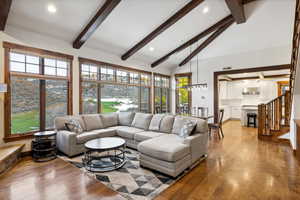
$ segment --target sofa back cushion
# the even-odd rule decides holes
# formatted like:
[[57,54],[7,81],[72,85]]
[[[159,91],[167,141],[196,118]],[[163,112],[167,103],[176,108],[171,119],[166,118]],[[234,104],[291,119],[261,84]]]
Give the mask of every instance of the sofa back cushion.
[[101,114],[100,117],[102,121],[104,128],[115,126],[118,126],[118,114],[116,113],[108,113],[106,114]]
[[102,120],[99,115],[100,114],[88,114],[86,115],[82,115],[83,120],[85,123],[86,130],[89,131],[99,129],[103,129],[104,127],[103,122],[102,124]]
[[157,114],[153,115],[153,116],[150,123],[149,128],[150,131],[159,131],[160,127],[161,120],[162,120],[165,114]]
[[153,115],[151,114],[140,113],[136,113],[134,119],[132,123],[132,126],[138,128],[145,130],[148,130],[151,120]]
[[86,129],[86,127],[84,122],[81,116],[77,115],[75,116],[68,116],[56,117],[54,121],[56,131],[57,130],[67,130],[66,126],[66,122],[67,123],[73,119],[74,120],[78,121],[78,122],[83,130],[84,132]]
[[192,133],[204,133],[208,131],[208,126],[207,121],[203,120],[203,119],[188,117],[176,116],[174,122],[172,132],[173,134],[177,134],[179,135],[181,130],[186,123],[187,121],[191,121],[195,123],[197,125]]
[[134,118],[135,114],[134,112],[119,112],[118,115],[118,119],[119,125],[124,126],[131,126],[132,122]]
[[160,127],[159,131],[162,132],[167,133],[171,133],[173,126],[174,120],[174,116],[172,115],[165,115],[162,119],[160,123]]

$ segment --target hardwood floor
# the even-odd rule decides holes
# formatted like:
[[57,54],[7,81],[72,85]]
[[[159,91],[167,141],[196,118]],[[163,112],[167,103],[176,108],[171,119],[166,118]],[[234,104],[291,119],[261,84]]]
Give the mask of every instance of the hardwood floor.
[[[210,140],[209,155],[207,159],[200,164],[189,173],[172,186],[159,195],[155,200],[164,200],[168,199],[177,200],[182,200],[186,199],[193,200],[211,199],[220,200],[226,199],[235,200],[259,199],[266,200],[277,200],[281,199],[286,200],[290,199],[295,200],[300,199],[300,163],[294,156],[290,146],[285,143],[276,143],[268,141],[262,141],[257,139],[256,129],[252,128],[244,128],[240,126],[239,121],[228,121],[223,127],[225,137],[222,141],[215,136]],[[18,164],[15,168],[0,178],[0,199],[27,199],[57,199],[61,200],[66,199],[99,199],[103,200],[110,199],[122,199],[120,196],[103,185],[99,182],[82,173],[79,169],[59,159],[50,162],[38,164],[28,159]]]
[[29,158],[25,159],[10,171],[0,178],[0,199],[3,200],[84,200],[113,200],[124,199],[116,193],[105,186],[96,179],[89,177],[76,167],[60,159],[56,159],[52,161],[44,163],[35,163]]

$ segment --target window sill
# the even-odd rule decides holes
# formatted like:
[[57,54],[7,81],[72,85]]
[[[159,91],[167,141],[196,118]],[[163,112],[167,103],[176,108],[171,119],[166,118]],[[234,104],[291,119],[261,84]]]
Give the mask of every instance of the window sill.
[[13,135],[7,136],[3,138],[4,142],[6,143],[16,141],[22,140],[29,139],[33,138],[33,133],[27,133],[29,134],[19,135],[15,135],[15,136]]

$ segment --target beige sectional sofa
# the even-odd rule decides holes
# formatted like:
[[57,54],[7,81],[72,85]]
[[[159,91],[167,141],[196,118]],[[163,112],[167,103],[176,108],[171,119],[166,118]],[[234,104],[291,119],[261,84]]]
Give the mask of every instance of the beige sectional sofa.
[[[119,113],[99,114],[94,114],[75,116],[56,117],[55,121],[55,125],[57,132],[57,146],[60,151],[70,156],[74,156],[85,152],[84,143],[90,140],[98,138],[116,136],[125,139],[127,147],[137,149],[140,153],[140,165],[144,167],[151,168],[169,175],[175,177],[187,168],[194,164],[207,154],[208,134],[207,122],[204,120],[193,118],[178,116],[163,114],[150,114],[126,112]],[[197,124],[193,134],[187,137],[183,138],[179,136],[180,131],[187,120],[192,120]],[[78,120],[84,131],[79,134],[72,132],[66,130],[65,123],[69,123],[70,119]]]

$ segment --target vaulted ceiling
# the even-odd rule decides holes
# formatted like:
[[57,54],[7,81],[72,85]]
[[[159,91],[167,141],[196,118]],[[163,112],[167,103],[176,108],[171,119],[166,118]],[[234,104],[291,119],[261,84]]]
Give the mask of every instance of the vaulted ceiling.
[[[295,0],[258,0],[248,3],[245,7],[245,11],[246,23],[238,24],[235,23],[230,27],[203,50],[199,55],[199,59],[235,54],[281,46],[290,45],[292,39],[293,23],[295,4]],[[87,47],[96,49],[117,55],[120,57],[127,51],[190,1],[191,0],[122,0],[114,9],[87,41],[82,48]],[[15,26],[68,41],[71,47],[73,42],[85,26],[102,6],[106,2],[103,0],[54,0],[50,1],[57,7],[57,12],[54,14],[47,12],[48,0],[22,0],[14,0],[12,4],[7,23],[12,26]],[[211,26],[231,13],[225,0],[206,0],[189,13],[146,45],[131,57],[128,59],[137,59],[150,64],[159,58],[168,53],[202,31]],[[164,65],[177,65],[194,49],[210,35],[208,35],[192,47],[192,49],[188,48],[183,51],[172,56]],[[154,51],[149,51],[150,47],[154,47]],[[205,10],[209,12],[206,13],[202,12]]]

